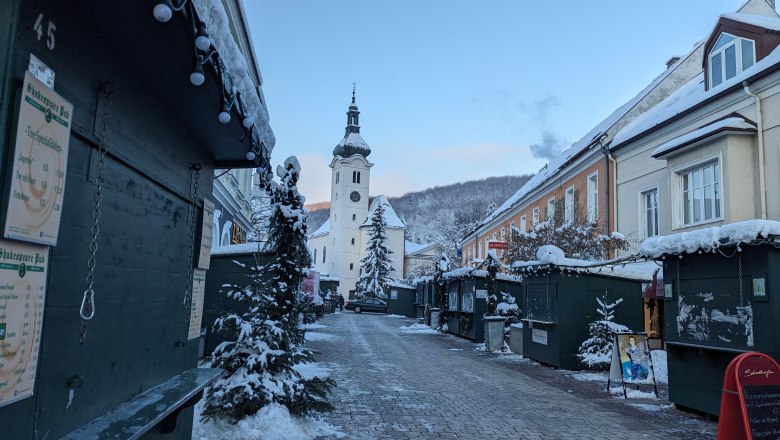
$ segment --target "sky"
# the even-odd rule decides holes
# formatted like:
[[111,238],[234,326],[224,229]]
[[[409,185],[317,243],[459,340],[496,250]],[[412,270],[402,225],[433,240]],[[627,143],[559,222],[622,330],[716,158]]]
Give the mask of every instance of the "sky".
[[246,0],[244,5],[263,80],[263,89],[277,143],[272,155],[273,166],[294,154],[302,164],[299,188],[310,204],[329,200],[332,151],[343,136],[354,81],[362,135],[372,149],[371,193],[395,196],[440,185],[495,176],[536,173],[556,153],[568,147],[662,73],[670,56],[683,55],[711,32],[719,14],[735,11],[745,0],[559,1],[493,0],[405,0],[383,1],[307,0],[264,1]]

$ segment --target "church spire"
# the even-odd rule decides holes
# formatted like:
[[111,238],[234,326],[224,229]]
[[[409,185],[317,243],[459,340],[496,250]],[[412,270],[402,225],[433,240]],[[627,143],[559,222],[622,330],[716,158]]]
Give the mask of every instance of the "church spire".
[[353,82],[352,99],[347,112],[347,124],[344,137],[338,145],[334,149],[333,153],[334,157],[339,156],[346,158],[356,154],[362,155],[365,159],[370,153],[371,149],[360,134],[359,117],[360,113],[356,104],[355,91],[357,83]]
[[353,84],[352,99],[347,114],[348,118],[345,136],[347,136],[351,133],[360,133],[359,118],[360,113],[356,104],[355,95],[356,88],[356,84],[354,81]]

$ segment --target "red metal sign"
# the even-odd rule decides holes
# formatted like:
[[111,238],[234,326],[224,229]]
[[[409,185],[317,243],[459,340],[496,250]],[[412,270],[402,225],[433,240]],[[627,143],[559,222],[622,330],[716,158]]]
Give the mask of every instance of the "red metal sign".
[[508,248],[508,244],[507,242],[497,241],[489,241],[488,244],[488,249],[505,250],[509,249]]
[[746,440],[772,438],[780,438],[780,365],[770,357],[761,353],[749,352],[738,355],[728,366],[724,378],[718,432],[718,440]]

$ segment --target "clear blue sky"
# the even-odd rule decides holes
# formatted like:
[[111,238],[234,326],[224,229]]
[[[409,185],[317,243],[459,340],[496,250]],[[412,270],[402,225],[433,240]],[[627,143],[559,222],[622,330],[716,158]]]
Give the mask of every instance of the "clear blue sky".
[[357,82],[357,101],[361,114],[361,133],[372,149],[371,193],[393,196],[438,185],[499,175],[534,173],[547,161],[531,154],[530,145],[542,144],[545,136],[567,147],[643,88],[665,69],[665,63],[671,56],[685,54],[711,31],[719,14],[735,11],[744,0],[671,0],[637,1],[405,0],[383,1],[304,0],[244,1],[264,83],[264,91],[277,144],[272,157],[274,165],[295,154],[303,164],[300,188],[309,203],[329,200],[331,151],[343,136],[353,80]]

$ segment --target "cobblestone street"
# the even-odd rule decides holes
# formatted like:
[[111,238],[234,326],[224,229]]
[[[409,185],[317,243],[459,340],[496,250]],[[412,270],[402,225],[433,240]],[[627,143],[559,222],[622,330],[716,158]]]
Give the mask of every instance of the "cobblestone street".
[[332,377],[339,383],[331,396],[336,410],[328,416],[328,421],[352,439],[423,438],[502,439],[613,439],[664,438],[707,439],[715,437],[716,423],[664,405],[666,401],[626,400],[609,397],[602,382],[580,382],[560,371],[521,359],[516,355],[500,355],[476,350],[477,344],[448,335],[404,332],[399,328],[415,323],[410,319],[381,315],[340,312],[326,315],[320,322],[324,327],[313,332],[325,333],[306,345],[319,352],[316,360],[333,369]]

